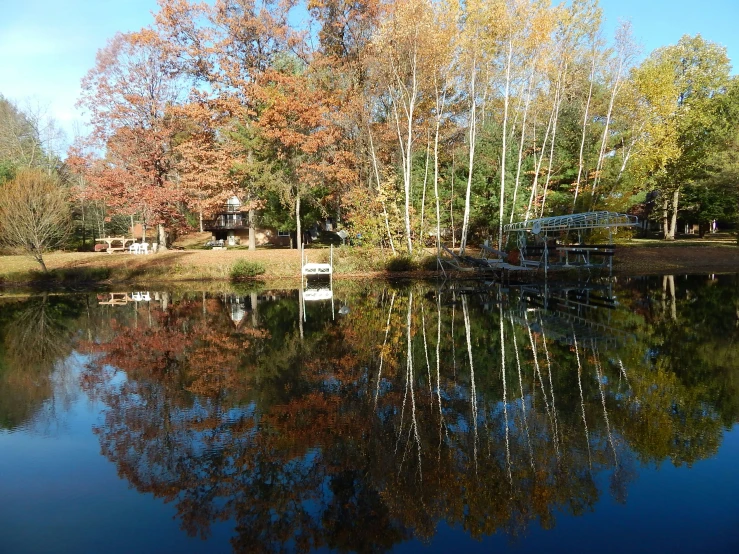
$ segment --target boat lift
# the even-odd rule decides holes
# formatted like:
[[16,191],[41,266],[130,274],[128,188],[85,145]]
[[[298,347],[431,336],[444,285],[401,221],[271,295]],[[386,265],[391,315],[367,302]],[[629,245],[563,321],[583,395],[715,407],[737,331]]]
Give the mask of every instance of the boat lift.
[[[548,240],[548,235],[578,232],[578,245],[558,245],[554,247],[557,252],[565,255],[564,267],[576,266],[593,267],[590,261],[591,255],[608,257],[609,261],[608,265],[611,269],[614,250],[612,239],[613,228],[624,227],[634,227],[639,225],[638,217],[632,215],[605,211],[594,211],[575,214],[532,219],[510,224],[504,226],[504,232],[509,234],[516,233],[521,266],[544,266],[545,275],[549,267],[550,247]],[[607,245],[590,245],[582,243],[584,232],[606,228],[609,239]],[[536,236],[542,244],[531,246],[527,244],[529,234]],[[540,260],[526,259],[526,254],[540,254]],[[570,263],[569,254],[581,259],[582,263]]]

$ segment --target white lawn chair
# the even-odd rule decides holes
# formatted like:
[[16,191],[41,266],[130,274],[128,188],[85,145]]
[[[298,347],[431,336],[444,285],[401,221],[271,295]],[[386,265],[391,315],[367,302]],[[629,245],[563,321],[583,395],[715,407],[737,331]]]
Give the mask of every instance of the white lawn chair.
[[140,250],[140,247],[141,245],[137,243],[132,243],[129,248],[129,253],[134,254],[138,254]]
[[148,250],[149,246],[148,243],[145,242],[140,244],[140,249],[139,253],[144,254],[146,254],[145,255],[149,253]]

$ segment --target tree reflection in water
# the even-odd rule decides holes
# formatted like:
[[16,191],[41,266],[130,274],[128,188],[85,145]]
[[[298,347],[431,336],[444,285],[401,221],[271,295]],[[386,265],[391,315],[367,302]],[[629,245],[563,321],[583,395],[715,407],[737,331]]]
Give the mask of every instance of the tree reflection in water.
[[[0,429],[12,429],[27,425],[32,421],[37,424],[45,431],[52,431],[59,422],[60,413],[69,404],[74,386],[69,382],[70,374],[64,362],[73,350],[73,337],[75,329],[70,323],[79,317],[83,307],[80,299],[43,293],[30,299],[18,301],[11,300],[0,307]],[[63,393],[54,395],[53,374],[56,374],[57,392]],[[55,405],[57,400],[62,402],[62,406]]]
[[640,462],[687,464],[716,454],[724,429],[737,421],[737,354],[731,343],[736,338],[737,278],[727,277],[718,285],[700,278],[684,281],[627,280],[619,285],[617,304],[609,288],[540,290],[466,287],[438,290],[425,286],[345,285],[351,315],[333,320],[329,311],[313,304],[302,322],[297,292],[236,296],[179,295],[157,303],[97,308],[92,333],[76,346],[94,357],[83,377],[84,389],[106,405],[103,421],[96,429],[104,454],[136,489],[174,503],[183,528],[189,535],[207,537],[214,522],[234,521],[233,549],[269,552],[325,546],[341,550],[378,551],[413,537],[430,540],[440,522],[464,528],[474,538],[502,531],[516,537],[535,523],[547,529],[555,525],[555,512],[578,515],[592,510],[603,493],[596,484],[598,474],[608,474],[612,498],[624,503]]

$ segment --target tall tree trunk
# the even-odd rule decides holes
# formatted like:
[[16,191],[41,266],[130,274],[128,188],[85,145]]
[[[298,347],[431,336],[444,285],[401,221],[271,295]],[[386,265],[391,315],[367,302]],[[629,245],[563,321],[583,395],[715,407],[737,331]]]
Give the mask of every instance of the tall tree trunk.
[[86,229],[85,212],[85,208],[84,199],[81,203],[82,231],[82,244],[83,250],[85,249],[86,245]]
[[469,150],[468,173],[465,201],[465,207],[463,219],[462,233],[460,241],[460,254],[463,255],[466,247],[469,227],[471,189],[471,184],[473,173],[476,138],[476,114],[477,110],[476,101],[476,67],[476,59],[473,59],[473,65],[470,86],[470,114],[469,133],[468,137],[469,141]]
[[593,85],[596,66],[596,56],[595,41],[594,44],[593,55],[592,59],[591,70],[589,77],[589,90],[584,113],[581,140],[579,154],[578,177],[577,175],[576,185],[571,213],[574,211],[579,193],[580,183],[582,177],[582,173],[584,169],[584,148],[588,124],[589,110],[592,97]]
[[[381,184],[376,154],[374,146],[372,133],[368,123],[368,131],[370,142],[370,147],[373,163],[373,167],[376,180],[378,194],[381,195]],[[382,199],[381,202],[386,230],[391,250],[393,255],[396,256],[396,251],[389,224],[388,216],[384,199]]]
[[203,214],[202,209],[199,209],[199,231],[200,233],[204,232],[203,223]]
[[456,245],[456,235],[453,220],[453,211],[454,193],[455,171],[455,159],[454,152],[452,152],[452,172],[451,179],[450,202],[450,224],[452,235],[452,249],[454,249]]
[[504,111],[502,135],[502,141],[500,191],[499,219],[498,240],[498,250],[502,250],[504,208],[505,192],[505,176],[506,148],[508,113],[509,101],[510,76],[513,48],[512,39],[509,39],[508,46],[508,57],[506,65],[506,80],[504,98]]
[[594,181],[591,193],[591,209],[595,204],[596,199],[595,194],[596,188],[600,181],[606,150],[608,139],[608,135],[612,114],[614,104],[620,85],[621,74],[623,69],[624,60],[620,58],[617,72],[612,90],[603,134],[599,154]]
[[[554,115],[554,107],[550,116],[547,128],[542,142],[541,151],[538,162],[536,162],[536,154],[534,154],[534,158],[535,172],[529,201],[526,213],[525,220],[528,221],[531,217],[531,213],[536,195],[538,184],[538,178],[541,170],[541,166],[544,158],[544,153],[553,121]],[[534,141],[534,149],[535,147],[535,139]]]
[[425,169],[422,193],[421,212],[419,234],[419,246],[422,250],[424,247],[424,225],[425,205],[428,174],[429,170],[430,152],[430,129],[427,134],[427,144],[425,164]]
[[525,135],[527,115],[530,104],[533,76],[533,69],[529,79],[527,97],[522,121],[520,142],[519,146],[517,166],[515,183],[512,203],[512,207],[510,215],[509,223],[513,223],[517,194],[519,188],[524,145],[525,141]]
[[248,246],[250,251],[254,251],[256,248],[256,240],[255,217],[255,211],[253,207],[251,207],[248,214],[249,220],[249,244]]
[[296,196],[295,208],[296,222],[297,245],[300,254],[301,266],[303,262],[303,241],[301,224],[300,215],[300,196],[299,192]]
[[663,226],[663,240],[669,240],[669,221],[668,217],[669,201],[666,195],[664,195],[663,200],[662,220]]
[[167,234],[165,228],[163,224],[159,223],[157,226],[158,250],[167,250],[168,247],[167,242]]
[[440,245],[441,241],[440,230],[440,215],[439,180],[439,162],[438,153],[441,113],[444,104],[444,100],[441,101],[441,111],[439,108],[438,92],[437,95],[437,114],[434,143],[434,187],[436,216],[436,237],[437,257],[440,253]]
[[674,240],[676,235],[677,223],[678,210],[679,194],[679,187],[674,190],[672,200],[672,211],[670,224],[669,235],[669,240]]
[[567,70],[567,64],[565,63],[564,68],[558,76],[558,80],[555,98],[554,117],[550,150],[547,173],[542,199],[540,217],[543,217],[548,189],[551,177],[555,143],[559,112],[563,94],[564,82],[566,78]]

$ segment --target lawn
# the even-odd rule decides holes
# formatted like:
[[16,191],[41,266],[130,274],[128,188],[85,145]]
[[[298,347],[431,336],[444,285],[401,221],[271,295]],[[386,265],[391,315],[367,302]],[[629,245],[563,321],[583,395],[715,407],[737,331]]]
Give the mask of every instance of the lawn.
[[[287,249],[260,249],[253,251],[239,250],[172,250],[161,253],[145,255],[136,255],[120,252],[111,254],[103,253],[53,252],[43,257],[50,272],[59,276],[65,274],[64,281],[168,281],[229,280],[232,265],[239,259],[262,263],[265,268],[264,279],[300,278],[301,265],[298,251]],[[388,252],[370,249],[345,248],[334,248],[334,270],[337,275],[347,276],[372,274],[383,270]],[[0,281],[10,285],[24,283],[41,278],[40,267],[31,257],[16,255],[0,256]],[[308,262],[328,262],[330,251],[326,248],[306,249]]]

